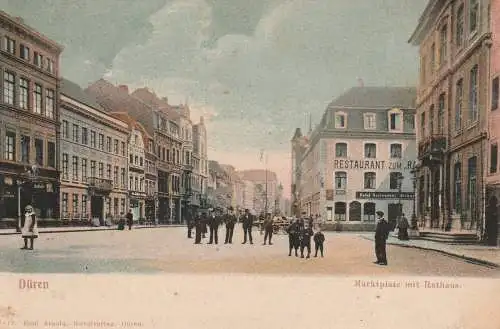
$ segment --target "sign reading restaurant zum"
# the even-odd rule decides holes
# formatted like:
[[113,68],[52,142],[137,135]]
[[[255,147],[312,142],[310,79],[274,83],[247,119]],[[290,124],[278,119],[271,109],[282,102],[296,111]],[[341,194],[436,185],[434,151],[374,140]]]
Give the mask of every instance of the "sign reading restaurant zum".
[[401,161],[372,160],[351,160],[347,159],[345,160],[334,160],[334,169],[355,169],[364,170],[368,169],[377,170],[410,170],[415,169],[416,161],[408,161],[405,163]]

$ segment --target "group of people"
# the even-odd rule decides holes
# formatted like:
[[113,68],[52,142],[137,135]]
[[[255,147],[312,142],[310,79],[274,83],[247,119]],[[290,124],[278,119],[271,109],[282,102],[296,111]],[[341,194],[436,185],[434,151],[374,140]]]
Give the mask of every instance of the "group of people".
[[288,256],[291,256],[294,249],[295,253],[295,256],[298,257],[298,251],[300,247],[300,257],[304,258],[304,251],[307,250],[307,254],[305,258],[310,258],[311,252],[311,238],[313,238],[315,245],[315,253],[314,257],[318,257],[318,251],[320,251],[321,257],[324,257],[324,245],[325,237],[320,228],[314,234],[313,227],[313,220],[311,219],[308,220],[304,219],[296,219],[291,222],[286,231],[287,231],[289,239],[289,252]]

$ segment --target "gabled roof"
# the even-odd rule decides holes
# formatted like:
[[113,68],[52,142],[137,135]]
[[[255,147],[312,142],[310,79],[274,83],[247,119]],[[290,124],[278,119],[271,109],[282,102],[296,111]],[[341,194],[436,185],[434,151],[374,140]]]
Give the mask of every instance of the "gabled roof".
[[355,108],[364,109],[373,108],[371,109],[383,108],[387,109],[395,107],[410,109],[415,108],[416,94],[416,87],[353,87],[330,103],[328,107],[333,108]]
[[77,84],[67,79],[63,78],[60,84],[60,93],[67,97],[86,105],[102,112],[106,112],[104,108],[98,103],[97,99],[90,94],[86,92]]

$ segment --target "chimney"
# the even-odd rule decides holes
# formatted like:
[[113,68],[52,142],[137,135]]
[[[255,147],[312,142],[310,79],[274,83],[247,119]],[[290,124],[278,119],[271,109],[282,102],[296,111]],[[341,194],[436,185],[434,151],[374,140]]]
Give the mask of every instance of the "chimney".
[[129,92],[129,90],[127,85],[119,85],[118,87],[120,91],[124,92],[128,94]]

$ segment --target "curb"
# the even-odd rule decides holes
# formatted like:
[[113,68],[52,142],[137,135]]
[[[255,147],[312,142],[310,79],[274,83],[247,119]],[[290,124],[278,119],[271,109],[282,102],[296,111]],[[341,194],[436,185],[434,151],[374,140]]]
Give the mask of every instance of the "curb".
[[[500,268],[500,264],[473,257],[467,256],[462,254],[456,253],[434,248],[411,245],[400,244],[392,242],[387,242],[388,245],[391,245],[406,248],[411,248],[423,250],[428,250],[433,251],[455,258],[459,258],[471,263],[491,268]],[[360,236],[360,237],[370,241],[374,241],[374,239],[364,236]]]
[[[47,229],[48,230],[42,229],[38,229],[40,234],[63,233],[69,233],[86,232],[109,231],[117,231],[116,227],[112,228],[106,227],[108,228],[89,228],[77,229],[67,227],[69,228],[61,230]],[[186,225],[160,225],[156,226],[137,226],[133,229],[151,229],[160,228],[179,227],[183,227]],[[2,232],[0,229],[0,236],[11,235],[18,235],[22,233],[14,231],[6,232]]]

